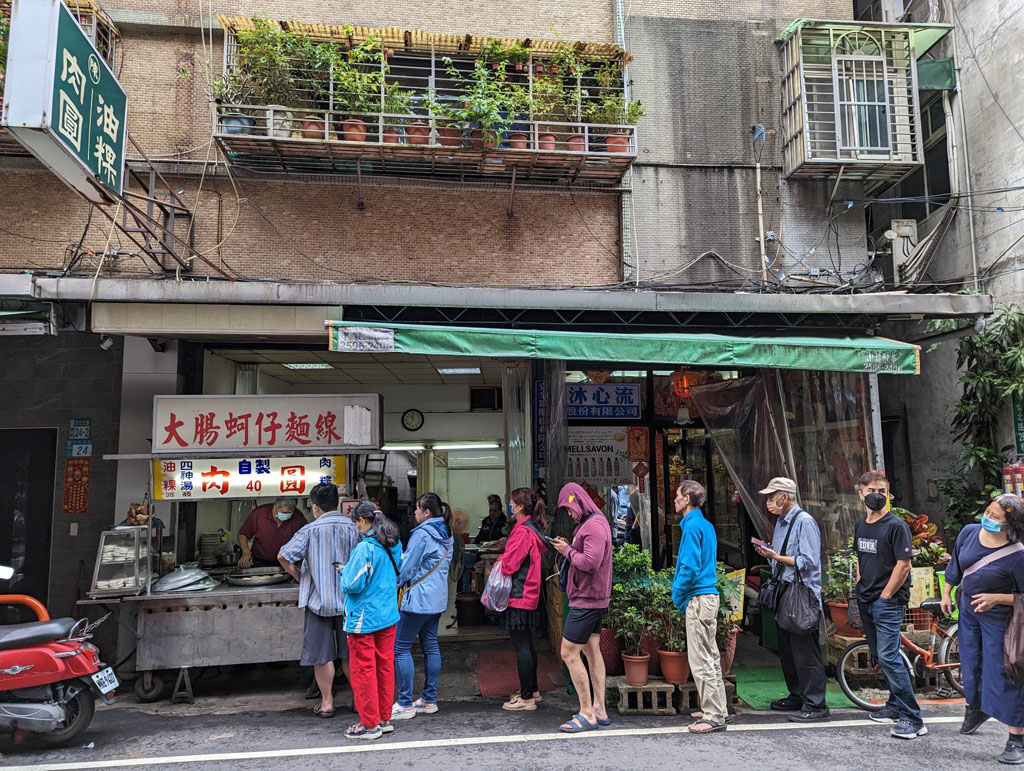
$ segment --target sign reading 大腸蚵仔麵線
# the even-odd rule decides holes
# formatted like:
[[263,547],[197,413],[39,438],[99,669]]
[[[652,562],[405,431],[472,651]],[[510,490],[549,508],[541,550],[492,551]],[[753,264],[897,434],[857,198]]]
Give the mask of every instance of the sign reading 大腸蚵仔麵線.
[[122,194],[125,159],[127,100],[125,91],[73,15],[59,0],[15,0],[12,7],[10,37],[1,125],[66,184],[94,203],[109,203]]

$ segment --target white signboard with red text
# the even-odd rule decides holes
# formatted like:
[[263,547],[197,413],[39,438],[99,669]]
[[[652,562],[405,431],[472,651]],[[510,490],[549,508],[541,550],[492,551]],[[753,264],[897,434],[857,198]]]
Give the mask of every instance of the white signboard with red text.
[[380,449],[383,435],[382,416],[382,397],[378,394],[346,394],[339,395],[155,396],[152,451],[161,454],[184,454],[239,451],[245,455],[261,452],[290,452],[303,455]]
[[305,457],[252,457],[207,459],[197,458],[162,458],[153,460],[153,499],[157,501],[225,499],[304,496],[316,485],[323,482],[344,486],[347,481],[347,457],[330,455]]

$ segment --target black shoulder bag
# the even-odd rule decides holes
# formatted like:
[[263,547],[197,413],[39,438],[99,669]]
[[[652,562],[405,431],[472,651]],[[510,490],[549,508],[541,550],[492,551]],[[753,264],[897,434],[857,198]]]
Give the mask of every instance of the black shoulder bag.
[[[797,580],[785,589],[779,602],[776,617],[776,621],[779,627],[792,634],[805,635],[810,633],[818,628],[821,609],[818,597],[810,587],[803,583],[799,567],[794,564]],[[790,528],[791,532],[799,518],[795,518]]]
[[[757,597],[758,604],[762,609],[773,613],[777,612],[782,595],[785,589],[785,585],[781,580],[780,564],[776,561],[771,577],[761,587]],[[785,536],[780,554],[785,554],[788,542],[796,523],[795,517]]]

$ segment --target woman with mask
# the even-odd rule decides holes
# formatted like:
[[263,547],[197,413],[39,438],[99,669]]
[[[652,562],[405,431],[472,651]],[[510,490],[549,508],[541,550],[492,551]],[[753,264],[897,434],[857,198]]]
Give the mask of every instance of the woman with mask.
[[515,521],[500,563],[502,573],[512,577],[512,587],[508,607],[499,617],[500,626],[509,633],[516,652],[520,691],[511,695],[502,708],[507,711],[535,711],[540,698],[537,681],[538,656],[533,641],[534,631],[540,626],[542,617],[538,607],[542,579],[541,556],[546,550],[543,534],[547,527],[545,502],[530,488],[518,488],[511,493],[510,509]]
[[1024,765],[1024,686],[1008,678],[1004,664],[1004,639],[1014,602],[1013,594],[1024,592],[1024,501],[1016,495],[1001,495],[989,504],[982,516],[980,524],[968,524],[959,534],[946,570],[942,606],[947,615],[952,613],[951,586],[959,585],[958,605],[959,615],[958,641],[962,675],[967,706],[961,734],[973,734],[991,717],[1008,726],[1009,734],[1003,753],[997,758],[1002,764]]
[[345,630],[348,637],[351,677],[355,706],[361,720],[346,731],[345,737],[351,739],[377,739],[384,733],[393,732],[391,716],[394,683],[394,650],[396,626],[400,618],[397,601],[398,577],[402,560],[402,551],[396,526],[372,503],[365,501],[356,506],[352,516],[363,538],[353,550],[347,563],[341,570],[340,584],[346,600]]
[[[392,707],[391,720],[410,719],[421,713],[432,714],[437,712],[437,690],[441,666],[441,656],[437,638],[439,619],[448,606],[448,577],[454,542],[451,529],[452,509],[433,492],[421,494],[417,500],[414,514],[417,525],[411,532],[398,579],[398,585],[404,592],[401,602],[400,615],[394,650],[399,690],[398,700]],[[415,671],[411,649],[418,636],[424,657],[426,674],[422,697],[414,702],[412,698]]]

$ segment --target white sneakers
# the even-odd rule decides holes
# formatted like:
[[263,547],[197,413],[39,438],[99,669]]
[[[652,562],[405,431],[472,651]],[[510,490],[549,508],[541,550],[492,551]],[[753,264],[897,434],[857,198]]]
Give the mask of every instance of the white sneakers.
[[415,701],[411,707],[402,707],[396,702],[393,706],[391,720],[405,720],[414,718],[419,714],[433,714],[438,712],[438,708],[437,703],[425,704],[422,698]]

